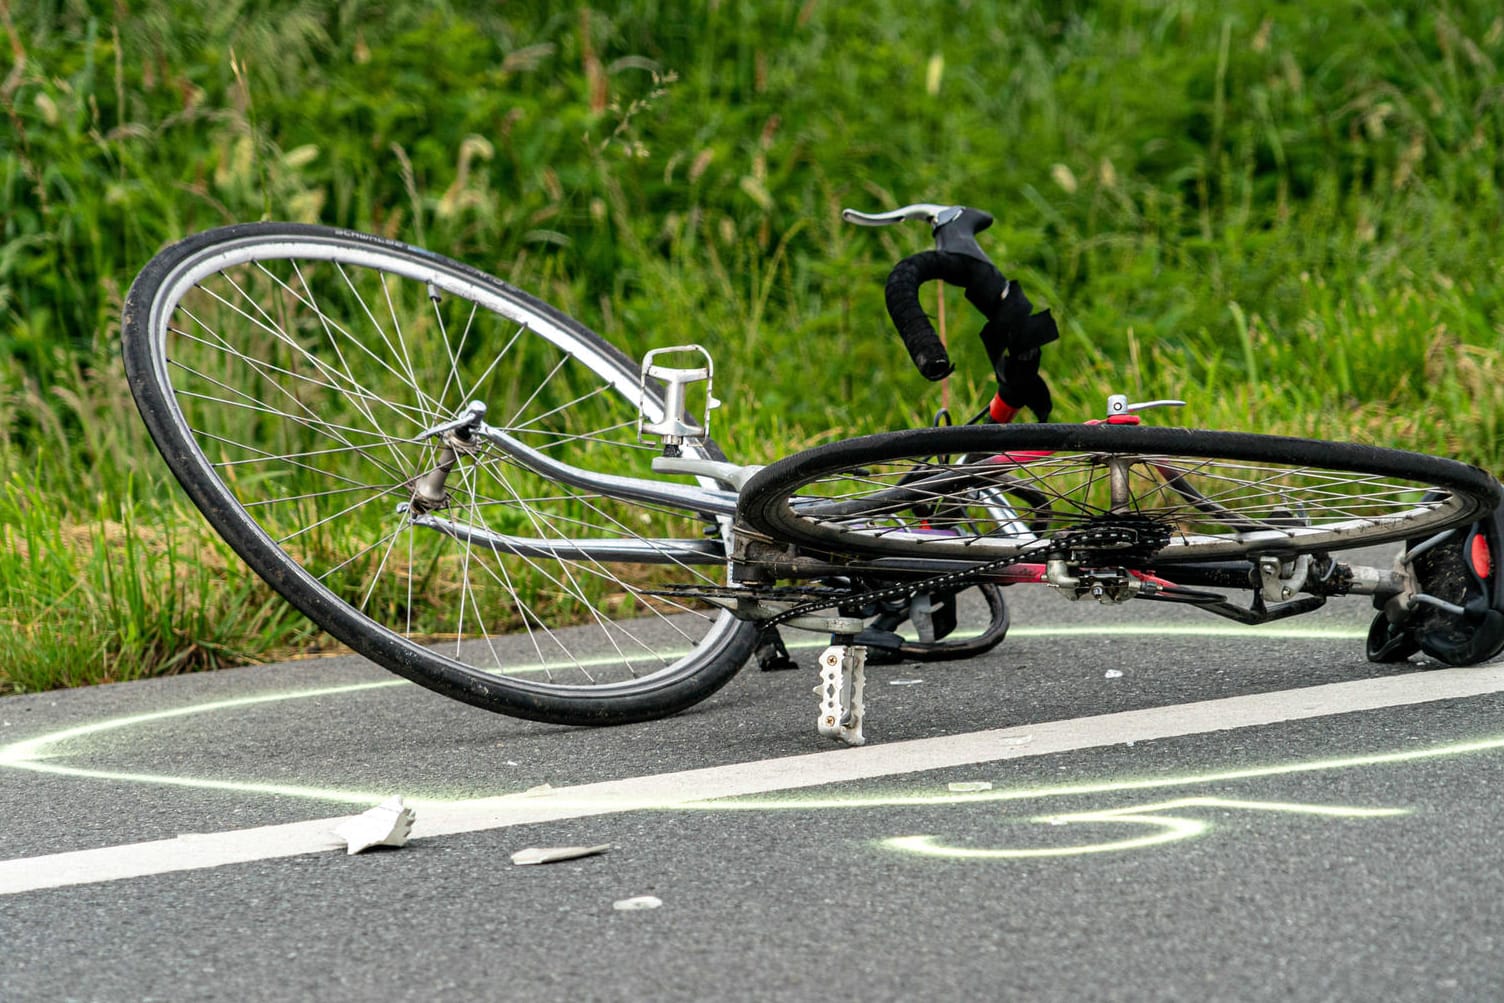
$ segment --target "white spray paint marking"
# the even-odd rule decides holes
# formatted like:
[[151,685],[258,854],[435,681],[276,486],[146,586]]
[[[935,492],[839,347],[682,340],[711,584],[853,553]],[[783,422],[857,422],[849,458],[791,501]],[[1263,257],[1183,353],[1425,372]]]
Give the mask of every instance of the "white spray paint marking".
[[[361,691],[414,685],[406,680],[398,679],[322,688],[259,694],[111,718],[36,736],[0,747],[0,766],[60,776],[141,784],[297,797],[370,806],[385,799],[390,794],[346,789],[313,788],[295,784],[251,782],[177,774],[156,774],[74,765],[66,761],[66,747],[73,742],[103,733],[190,716],[234,710],[276,702],[342,695]],[[1013,628],[1012,637],[1169,635],[1278,637],[1283,639],[1363,637],[1367,632],[1322,627],[1308,629],[1279,624],[1254,627],[1216,624],[1190,628],[1171,625],[1161,627],[1112,625],[1102,626]],[[526,675],[584,664],[605,664],[610,657],[543,664],[510,674]],[[790,650],[823,648],[828,642],[821,640],[789,641]]]
[[[668,808],[709,800],[792,790],[1085,749],[1488,694],[1504,690],[1503,664],[1486,667],[1431,671],[936,738],[905,741],[561,788],[546,795],[509,795],[456,802],[415,802],[419,817],[411,835],[416,839],[639,810]],[[33,857],[0,862],[0,895],[249,862],[331,850],[341,845],[331,832],[341,817]]]

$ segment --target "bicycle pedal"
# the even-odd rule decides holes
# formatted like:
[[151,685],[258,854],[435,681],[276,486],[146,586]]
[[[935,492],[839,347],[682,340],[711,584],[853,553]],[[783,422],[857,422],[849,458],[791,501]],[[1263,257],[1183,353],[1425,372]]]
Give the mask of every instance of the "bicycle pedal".
[[[698,345],[679,345],[650,350],[643,359],[640,378],[638,432],[639,442],[646,435],[657,435],[671,455],[677,455],[677,447],[686,440],[697,440],[709,435],[710,411],[721,405],[713,396],[713,362],[707,350]],[[706,383],[702,420],[698,423],[686,413],[688,386],[700,382]],[[695,353],[703,359],[703,366],[677,367],[659,364],[654,361],[662,355]],[[647,409],[647,382],[650,378],[663,383],[663,405],[661,414],[653,415]]]
[[859,746],[865,743],[863,732],[863,712],[864,668],[867,652],[865,645],[831,645],[820,655],[821,681],[812,691],[821,698],[817,725],[820,733],[850,746]]
[[909,617],[922,643],[931,644],[942,640],[956,629],[958,621],[955,593],[926,594],[921,592],[911,599],[909,607]]

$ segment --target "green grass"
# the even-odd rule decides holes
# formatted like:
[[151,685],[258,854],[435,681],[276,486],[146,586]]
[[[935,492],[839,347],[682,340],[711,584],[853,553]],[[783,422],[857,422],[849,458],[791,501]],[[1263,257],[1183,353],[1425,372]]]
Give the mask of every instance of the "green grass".
[[[841,224],[838,211],[923,200],[968,202],[999,214],[983,244],[1063,325],[1046,362],[1062,420],[1097,414],[1108,391],[1188,399],[1187,423],[1375,442],[1458,457],[1504,473],[1504,18],[1486,2],[1285,4],[1160,2],[899,4],[626,2],[607,11],[534,3],[283,3],[274,17],[245,0],[215,6],[153,0],[118,8],[75,0],[0,1],[0,454],[6,546],[0,560],[0,690],[23,690],[224,664],[318,643],[204,531],[139,428],[116,357],[119,304],[134,274],[164,242],[219,223],[260,218],[313,220],[396,236],[460,258],[540,294],[638,356],[652,346],[699,340],[718,361],[718,437],[736,457],[756,462],[841,435],[927,421],[941,395],[912,371],[887,327],[880,282],[892,261],[926,245],[922,228],[871,232]],[[960,370],[950,390],[959,411],[991,396],[964,302],[952,293],[946,309]]]
[[21,691],[138,678],[243,663],[272,650],[291,652],[309,647],[314,631],[258,581],[230,567],[235,556],[188,512],[143,511],[130,503],[104,503],[87,522],[59,516],[50,498],[12,479],[0,494],[0,583],[0,653],[9,687]]

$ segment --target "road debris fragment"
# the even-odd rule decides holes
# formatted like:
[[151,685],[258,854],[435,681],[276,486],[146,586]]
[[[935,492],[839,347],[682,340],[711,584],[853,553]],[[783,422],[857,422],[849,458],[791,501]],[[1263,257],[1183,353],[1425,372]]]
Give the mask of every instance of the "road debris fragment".
[[376,846],[403,847],[408,840],[415,818],[413,811],[405,805],[401,796],[396,796],[371,809],[342,823],[334,829],[334,834],[347,842],[347,854],[356,854]]
[[633,911],[659,908],[663,904],[660,898],[649,895],[644,895],[613,901],[613,909],[617,911]]
[[514,865],[525,865],[544,864],[602,854],[610,849],[610,843],[590,846],[582,846],[527,848],[515,852],[510,856]]
[[991,782],[985,781],[969,781],[967,782],[951,782],[947,785],[949,791],[961,793],[966,792],[974,792],[991,790],[993,786]]

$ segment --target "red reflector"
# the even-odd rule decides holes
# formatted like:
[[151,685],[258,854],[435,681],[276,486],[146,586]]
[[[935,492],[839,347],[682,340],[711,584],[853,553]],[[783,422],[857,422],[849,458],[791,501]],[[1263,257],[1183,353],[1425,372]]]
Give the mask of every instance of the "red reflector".
[[1490,577],[1492,569],[1492,560],[1484,534],[1478,533],[1472,538],[1469,557],[1474,571],[1480,579],[1486,580]]

